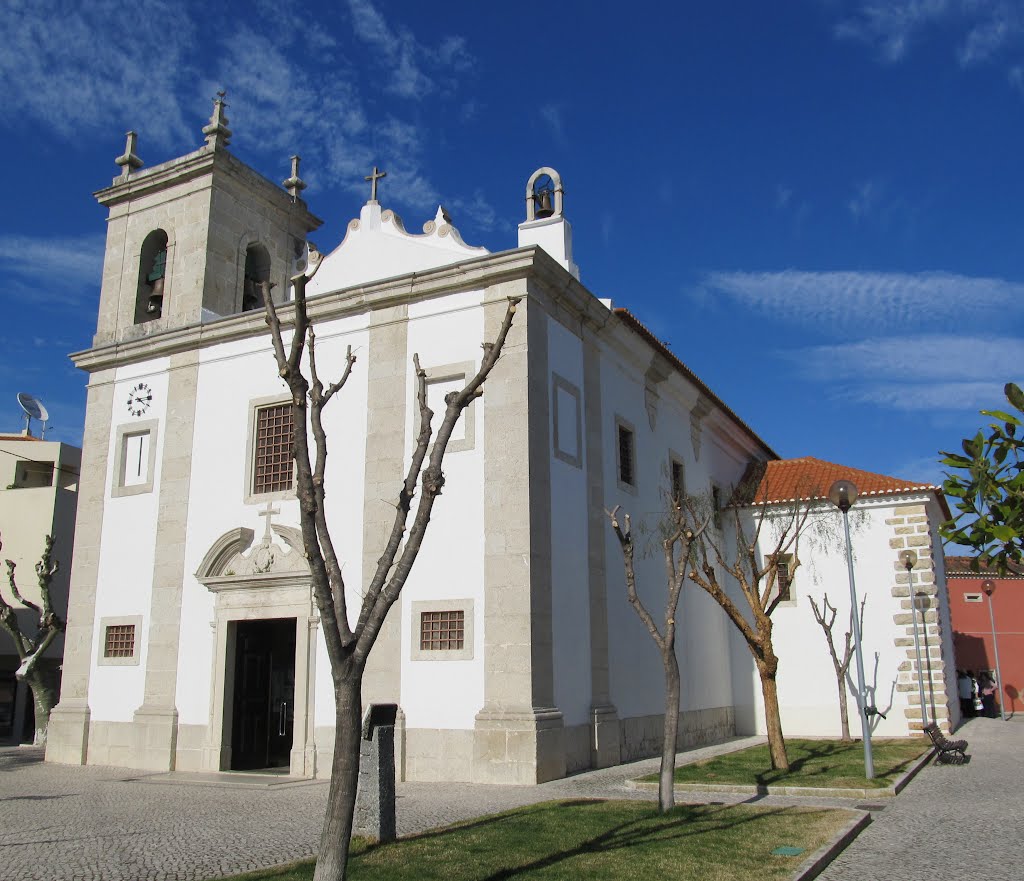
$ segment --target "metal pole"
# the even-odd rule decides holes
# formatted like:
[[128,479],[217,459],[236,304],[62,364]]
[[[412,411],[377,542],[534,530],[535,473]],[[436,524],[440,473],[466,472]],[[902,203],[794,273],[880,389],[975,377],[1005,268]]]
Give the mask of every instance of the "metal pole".
[[925,699],[924,682],[923,677],[924,671],[922,667],[920,647],[917,623],[917,599],[914,592],[912,570],[908,566],[908,573],[910,580],[910,592],[912,607],[913,632],[917,666],[917,675],[922,713],[923,726],[929,725],[928,714]]
[[1000,706],[1000,714],[1003,721],[1006,721],[1005,702],[1003,698],[1002,681],[994,615],[992,599],[991,593],[988,593],[988,601],[996,667],[996,685]]
[[857,601],[852,554],[852,549],[848,519],[848,508],[842,509],[846,542],[847,557],[854,636],[854,642],[859,694],[859,705],[864,753],[865,775],[867,779],[874,779],[874,770],[869,721],[866,711],[867,704],[859,618],[857,614]]

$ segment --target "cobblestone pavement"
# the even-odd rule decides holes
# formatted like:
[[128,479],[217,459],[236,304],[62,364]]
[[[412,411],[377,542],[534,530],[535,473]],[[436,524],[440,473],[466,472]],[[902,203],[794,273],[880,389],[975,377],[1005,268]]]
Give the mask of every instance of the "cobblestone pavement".
[[[162,775],[117,768],[48,765],[41,762],[41,751],[25,747],[0,749],[0,879],[15,881],[197,881],[312,856],[316,849],[327,793],[327,783],[254,775]],[[965,729],[974,759],[965,767],[926,767],[904,793],[875,817],[875,822],[823,877],[831,879],[919,878],[937,881],[970,872],[984,879],[1019,878],[1010,859],[1021,855],[1024,790],[1017,750],[1024,721],[975,720]],[[625,780],[657,769],[657,758],[535,786],[403,783],[398,786],[398,827],[403,835],[539,801],[567,797],[655,798],[655,793],[626,789]],[[850,808],[857,800],[741,796],[736,794],[687,793],[687,802],[756,802],[763,805],[810,804]],[[738,738],[728,743],[679,754],[682,763],[759,742],[764,738]]]
[[972,878],[987,881],[1016,881],[1024,876],[1024,765],[1021,758],[1024,745],[1024,718],[998,719],[979,718],[969,721],[955,736],[969,740],[969,765],[928,765],[914,780],[834,862],[818,877],[824,881],[872,881],[895,878],[905,881],[942,881]]

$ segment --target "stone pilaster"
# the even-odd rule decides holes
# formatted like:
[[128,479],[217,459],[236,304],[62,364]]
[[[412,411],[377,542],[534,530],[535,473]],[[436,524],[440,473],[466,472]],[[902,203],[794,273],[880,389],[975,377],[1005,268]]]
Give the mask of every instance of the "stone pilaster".
[[[484,505],[485,552],[484,575],[484,706],[477,715],[474,734],[473,779],[480,782],[535,783],[565,775],[564,731],[561,713],[554,707],[551,594],[551,518],[549,488],[549,381],[546,316],[533,299],[522,300],[501,357],[484,387],[484,470],[487,477]],[[485,339],[493,339],[504,315],[508,296],[522,293],[522,282],[499,285],[488,289],[485,304]]]
[[610,698],[608,647],[606,552],[607,521],[604,514],[605,500],[602,427],[603,423],[600,372],[600,353],[590,332],[585,332],[583,340],[586,473],[588,492],[588,575],[590,614],[591,680],[591,766],[597,768],[613,766],[620,763],[620,737],[618,713]]
[[[924,725],[919,687],[923,683],[928,719],[949,730],[951,723],[946,684],[947,660],[943,654],[942,623],[939,607],[941,599],[936,581],[933,542],[925,503],[900,505],[885,522],[891,531],[890,546],[894,554],[894,585],[891,590],[892,597],[899,599],[899,610],[893,614],[895,645],[904,649],[906,660],[900,663],[896,691],[905,694],[908,705],[904,711],[910,733],[919,732]],[[909,574],[898,557],[899,551],[912,548],[918,556],[917,562]],[[914,641],[914,597],[917,603],[916,621],[920,655],[919,663]]]
[[46,761],[73,764],[85,764],[87,760],[90,713],[88,703],[89,679],[93,653],[93,639],[99,556],[107,482],[109,441],[114,388],[114,373],[112,369],[93,373],[89,380],[74,546],[74,563],[71,573],[60,702],[51,713],[48,730]]
[[192,462],[193,435],[198,377],[198,353],[194,351],[171,356],[158,503],[157,531],[150,606],[150,622],[143,703],[135,712],[136,740],[133,767],[157,770],[173,770],[175,763],[177,728],[176,692],[181,618],[181,598],[185,574],[184,563]]
[[[388,537],[394,517],[394,507],[405,472],[406,435],[406,417],[409,404],[409,382],[413,367],[408,349],[408,306],[403,305],[373,311],[370,322],[367,367],[368,396],[362,546],[362,588],[370,582]],[[401,602],[396,602],[389,612],[368,659],[362,686],[363,706],[373,702],[401,704]],[[404,726],[395,741],[396,769],[404,766]]]

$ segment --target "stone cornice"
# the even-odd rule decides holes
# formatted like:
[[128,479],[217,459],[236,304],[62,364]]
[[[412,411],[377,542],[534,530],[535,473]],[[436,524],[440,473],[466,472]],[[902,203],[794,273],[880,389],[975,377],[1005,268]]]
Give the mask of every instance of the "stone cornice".
[[[511,280],[532,278],[541,283],[528,296],[545,297],[572,310],[586,323],[598,327],[607,320],[608,310],[538,245],[488,255],[449,265],[311,297],[307,302],[311,321],[318,322],[359,314],[371,310],[466,290],[482,289]],[[76,367],[91,372],[258,336],[269,336],[264,311],[255,310],[206,322],[172,329],[134,340],[108,344],[71,354]],[[293,307],[289,302],[278,306],[283,327],[289,325]]]
[[264,197],[280,211],[290,213],[297,209],[306,218],[308,227],[312,230],[322,225],[323,221],[311,213],[302,198],[293,201],[289,194],[269,180],[256,172],[226,151],[204,147],[192,153],[147,169],[134,172],[125,177],[115,178],[110,186],[95,192],[94,196],[102,205],[110,207],[205,176],[212,177],[216,174],[224,174],[239,178],[249,186],[260,191]]

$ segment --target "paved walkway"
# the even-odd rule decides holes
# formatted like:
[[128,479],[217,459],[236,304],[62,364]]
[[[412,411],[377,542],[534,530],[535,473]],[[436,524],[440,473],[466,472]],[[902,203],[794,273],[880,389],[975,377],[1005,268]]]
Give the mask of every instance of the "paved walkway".
[[[314,855],[326,799],[327,783],[252,775],[157,775],[117,768],[59,766],[42,764],[40,751],[28,748],[0,748],[0,878],[10,881],[196,881]],[[1024,790],[1019,753],[1024,721],[981,720],[964,729],[971,742],[972,763],[963,767],[926,767],[897,800],[875,815],[875,823],[821,876],[836,881],[892,878],[935,881],[959,877],[1015,879],[1024,875]],[[653,793],[627,789],[625,780],[657,769],[657,758],[532,787],[505,787],[464,784],[400,784],[398,791],[399,834],[410,833],[538,801],[564,797],[656,798]],[[755,802],[766,805],[807,804],[853,807],[859,801],[710,794],[687,794],[686,801]],[[727,744],[681,754],[680,759],[691,760],[764,740],[744,737]]]

